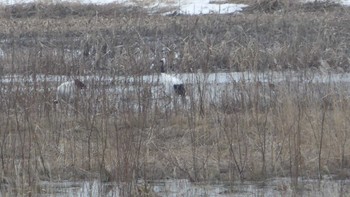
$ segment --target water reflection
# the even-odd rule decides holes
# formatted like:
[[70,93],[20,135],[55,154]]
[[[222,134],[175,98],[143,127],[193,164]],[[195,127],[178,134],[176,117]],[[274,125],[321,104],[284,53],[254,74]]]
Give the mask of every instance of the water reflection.
[[[157,79],[157,75],[123,76],[113,76],[109,75],[101,76],[96,75],[86,76],[74,76],[81,80],[88,86],[82,98],[87,98],[82,101],[90,113],[98,114],[104,112],[104,104],[108,104],[110,114],[114,114],[119,112],[142,111],[144,112],[155,109],[165,112],[175,109],[186,109],[190,110],[199,108],[203,109],[212,107],[225,113],[232,113],[255,107],[261,111],[268,109],[282,103],[287,98],[296,101],[300,100],[311,101],[314,103],[335,103],[339,101],[347,101],[350,97],[350,91],[349,87],[350,79],[350,73],[335,73],[329,74],[287,71],[283,72],[254,73],[250,72],[206,73],[184,73],[175,75],[185,82],[186,96],[184,99],[165,93],[164,87]],[[56,87],[62,82],[72,79],[74,77],[54,75],[6,75],[0,77],[0,91],[6,95],[18,95],[19,92],[25,97],[29,97],[35,100],[41,99],[43,101],[49,103],[55,99]]]
[[41,191],[39,196],[53,197],[66,196],[107,196],[111,197],[128,196],[131,194],[138,195],[162,196],[166,197],[189,196],[243,196],[307,196],[345,196],[350,193],[350,180],[313,180],[309,179],[305,180],[300,180],[300,184],[295,187],[291,185],[290,178],[278,178],[260,182],[246,182],[210,184],[198,183],[192,183],[186,179],[172,180],[163,180],[147,182],[139,181],[134,187],[129,184],[101,183],[97,181],[87,182],[42,182],[40,185]]
[[[199,82],[213,83],[218,84],[236,82],[240,81],[251,82],[260,81],[264,83],[271,82],[277,83],[285,81],[290,82],[312,83],[345,82],[350,82],[350,73],[329,73],[307,72],[285,71],[282,72],[272,71],[270,72],[228,72],[206,73],[184,73],[172,74],[174,75],[182,80],[187,84],[196,84]],[[74,76],[84,81],[103,81],[109,83],[123,84],[125,83],[132,84],[136,82],[152,83],[152,82],[156,81],[156,75],[141,75],[119,76],[99,75],[94,75]],[[2,75],[0,78],[2,83],[19,82],[33,83],[34,81],[39,82],[60,82],[69,80],[72,76],[56,75],[45,75],[41,74],[31,75],[11,74],[13,75]]]

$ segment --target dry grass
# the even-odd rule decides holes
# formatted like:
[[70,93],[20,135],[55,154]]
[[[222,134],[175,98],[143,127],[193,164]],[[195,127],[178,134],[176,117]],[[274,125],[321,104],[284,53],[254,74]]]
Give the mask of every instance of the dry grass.
[[[24,192],[41,180],[88,180],[98,178],[103,181],[132,181],[139,179],[187,178],[193,181],[229,181],[262,179],[275,176],[310,177],[341,173],[348,170],[350,163],[348,139],[349,115],[348,97],[342,84],[319,84],[299,83],[286,80],[279,83],[263,84],[256,82],[228,82],[225,92],[220,93],[221,102],[213,102],[205,92],[214,87],[200,81],[187,86],[190,99],[187,107],[166,108],[160,103],[153,105],[143,88],[146,84],[134,82],[133,84],[116,81],[88,80],[89,98],[71,108],[52,105],[53,92],[59,81],[50,81],[50,74],[73,76],[82,75],[137,77],[151,72],[149,66],[165,54],[170,60],[170,67],[177,72],[195,72],[200,68],[203,72],[230,71],[248,71],[252,73],[263,71],[272,75],[272,71],[304,71],[299,81],[307,80],[314,72],[349,72],[348,9],[339,7],[328,10],[323,9],[310,12],[302,8],[281,12],[266,13],[262,11],[236,15],[181,16],[177,17],[149,16],[142,12],[127,12],[122,9],[111,11],[108,7],[68,5],[78,10],[76,14],[38,13],[31,15],[26,11],[10,11],[6,8],[2,8],[0,27],[1,47],[4,53],[0,60],[2,76],[24,75],[22,82],[1,83],[0,123],[0,161],[2,182],[14,187],[20,192]],[[131,95],[122,92],[119,100],[108,89],[112,86],[120,86],[126,91],[130,85],[142,88]],[[37,79],[41,75],[46,76],[46,83]],[[175,59],[175,52],[182,54],[180,59]]]

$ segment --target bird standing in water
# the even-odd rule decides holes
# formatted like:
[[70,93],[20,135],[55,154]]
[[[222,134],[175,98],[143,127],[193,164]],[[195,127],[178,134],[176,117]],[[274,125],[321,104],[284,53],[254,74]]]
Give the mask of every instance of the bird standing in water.
[[55,105],[56,104],[60,101],[63,101],[68,103],[72,103],[75,99],[79,93],[81,89],[86,89],[86,85],[84,83],[77,79],[72,80],[74,81],[68,81],[63,83],[57,87],[56,96],[56,100],[54,100]]
[[160,60],[161,65],[160,66],[159,72],[160,71],[159,79],[159,83],[163,85],[165,89],[164,88],[165,94],[169,97],[176,97],[181,96],[183,103],[185,102],[185,98],[186,92],[185,86],[182,80],[175,76],[171,74],[166,73],[165,65],[166,63],[165,57]]

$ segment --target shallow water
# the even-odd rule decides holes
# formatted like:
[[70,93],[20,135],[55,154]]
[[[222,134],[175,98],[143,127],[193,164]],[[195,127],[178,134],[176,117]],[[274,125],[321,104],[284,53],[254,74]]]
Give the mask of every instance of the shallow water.
[[[101,100],[97,97],[108,95],[109,102],[117,108],[121,108],[125,103],[129,107],[136,109],[141,108],[139,98],[149,96],[147,106],[152,106],[159,105],[162,109],[175,107],[171,100],[172,99],[179,103],[184,102],[188,103],[197,102],[201,99],[205,101],[207,105],[214,105],[219,106],[226,102],[232,102],[225,104],[233,106],[247,102],[252,98],[258,96],[262,107],[268,106],[277,102],[286,95],[294,99],[298,99],[301,97],[317,101],[328,96],[346,99],[350,98],[350,73],[338,73],[304,72],[285,71],[283,72],[263,72],[259,73],[249,72],[189,73],[175,74],[184,82],[187,96],[184,100],[171,94],[165,93],[164,88],[158,81],[157,75],[125,76],[109,76],[105,75],[75,76],[82,80],[87,86],[84,97],[93,100]],[[0,77],[2,92],[15,92],[20,91],[28,93],[32,93],[35,87],[36,91],[43,92],[46,87],[53,97],[54,96],[56,87],[62,82],[73,79],[72,77],[53,75],[8,75]],[[256,86],[259,82],[261,86],[257,90]],[[9,84],[16,84],[11,89]]]
[[[136,194],[145,194],[145,192],[152,195],[168,197],[187,196],[207,196],[211,197],[220,196],[236,196],[240,197],[253,196],[323,196],[327,197],[336,196],[345,196],[350,193],[350,180],[324,180],[300,179],[297,187],[291,187],[291,178],[276,178],[261,182],[252,182],[220,183],[213,184],[201,183],[192,183],[185,179],[173,180],[162,180],[147,182],[147,190],[144,189],[145,181],[138,181],[137,185],[135,190]],[[127,184],[107,183],[101,183],[97,181],[93,181],[91,182],[41,182],[40,184],[41,192],[36,196],[49,197],[72,196],[102,196],[111,197],[128,196],[131,187]]]
[[[199,81],[209,83],[214,83],[218,84],[236,82],[242,81],[249,82],[261,81],[263,83],[269,83],[267,82],[277,83],[285,81],[307,83],[350,82],[350,73],[330,73],[314,72],[310,71],[306,72],[287,71],[281,72],[272,71],[268,72],[234,72],[200,73],[183,73],[171,74],[183,80],[185,84],[195,84]],[[151,83],[156,81],[156,75],[128,76],[118,76],[96,75],[86,75],[84,76],[73,76],[86,82],[97,81],[102,81],[107,83],[115,82],[121,84],[128,83],[133,84],[131,83],[142,81],[146,83]],[[1,83],[20,82],[33,83],[34,81],[39,82],[57,82],[64,81],[74,78],[62,75],[43,75],[39,74],[35,75],[25,75],[15,74],[13,75],[8,75],[0,76]]]

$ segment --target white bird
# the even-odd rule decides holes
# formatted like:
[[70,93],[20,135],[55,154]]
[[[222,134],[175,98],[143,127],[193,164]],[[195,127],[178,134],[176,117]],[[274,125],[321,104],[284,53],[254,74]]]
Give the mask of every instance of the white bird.
[[163,85],[165,86],[165,93],[169,96],[173,95],[177,96],[181,96],[183,101],[185,101],[186,90],[185,89],[184,83],[178,78],[170,74],[167,74],[165,68],[165,58],[163,58],[159,61],[161,62],[160,71],[159,82]]
[[86,85],[84,83],[77,79],[72,80],[74,81],[68,81],[63,83],[57,87],[56,98],[56,100],[54,100],[54,103],[58,103],[61,99],[62,100],[68,103],[73,102],[75,98],[79,93],[81,89],[85,89],[86,87]]

